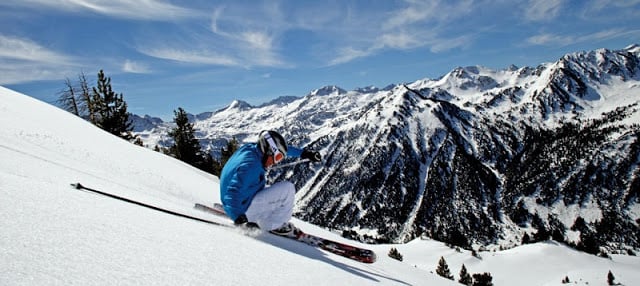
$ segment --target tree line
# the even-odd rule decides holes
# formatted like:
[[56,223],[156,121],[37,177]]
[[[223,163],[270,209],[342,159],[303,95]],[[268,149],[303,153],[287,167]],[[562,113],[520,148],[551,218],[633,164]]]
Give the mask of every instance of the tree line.
[[129,141],[134,140],[140,144],[141,142],[132,133],[133,128],[127,110],[127,106],[122,93],[118,94],[112,90],[111,82],[111,78],[106,76],[101,69],[96,76],[98,76],[96,85],[90,88],[86,77],[84,73],[80,73],[77,84],[73,84],[68,77],[65,82],[65,88],[59,93],[58,104],[64,109],[88,121],[106,131],[112,134]]
[[[82,71],[78,76],[78,83],[73,83],[68,77],[65,81],[65,86],[58,94],[58,106],[90,122],[100,128],[112,134],[138,145],[142,146],[143,142],[137,135],[132,134],[133,128],[130,118],[131,113],[127,112],[127,104],[122,93],[117,93],[112,90],[111,78],[106,76],[102,69],[97,74],[96,86],[90,87],[86,76]],[[168,135],[173,138],[174,144],[167,148],[161,148],[156,146],[155,150],[171,156],[206,172],[219,176],[223,166],[239,146],[239,142],[233,137],[221,151],[221,160],[215,160],[208,151],[203,150],[195,135],[193,124],[188,121],[187,113],[181,107],[174,111],[176,127],[169,131]]]
[[174,113],[174,123],[177,125],[167,134],[174,139],[174,144],[168,148],[162,148],[156,147],[155,151],[160,151],[166,154],[174,157],[206,172],[219,176],[224,165],[231,156],[239,147],[239,143],[235,137],[227,142],[226,146],[222,148],[220,160],[214,159],[208,151],[203,150],[198,140],[195,136],[195,131],[193,123],[190,123],[186,112],[183,108],[179,107]]

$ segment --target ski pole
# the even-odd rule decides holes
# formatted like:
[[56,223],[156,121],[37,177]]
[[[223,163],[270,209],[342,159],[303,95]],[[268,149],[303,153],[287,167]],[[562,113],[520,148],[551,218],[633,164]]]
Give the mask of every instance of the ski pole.
[[311,160],[307,159],[303,159],[301,160],[300,160],[284,164],[272,166],[270,169],[277,169],[291,166],[303,163],[309,162]]

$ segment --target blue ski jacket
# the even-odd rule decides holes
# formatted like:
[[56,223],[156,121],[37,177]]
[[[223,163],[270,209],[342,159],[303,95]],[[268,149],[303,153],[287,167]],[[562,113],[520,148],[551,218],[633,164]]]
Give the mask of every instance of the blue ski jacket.
[[[262,163],[263,154],[258,147],[257,143],[250,143],[242,146],[231,156],[221,171],[220,182],[220,198],[226,213],[234,222],[240,215],[244,214],[250,205],[255,195],[265,187],[266,183],[265,173],[267,172]],[[287,152],[287,157],[301,157],[302,149],[288,145]]]

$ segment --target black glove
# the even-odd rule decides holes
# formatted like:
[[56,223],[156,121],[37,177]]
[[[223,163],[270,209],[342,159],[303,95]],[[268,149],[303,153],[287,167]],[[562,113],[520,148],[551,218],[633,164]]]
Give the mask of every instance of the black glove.
[[302,152],[300,158],[303,159],[308,159],[313,162],[319,162],[321,161],[321,157],[320,153],[316,151],[312,151],[305,148]]
[[251,230],[255,229],[259,229],[261,228],[257,224],[253,222],[249,222],[245,214],[241,214],[234,222],[234,226],[235,225],[239,227]]

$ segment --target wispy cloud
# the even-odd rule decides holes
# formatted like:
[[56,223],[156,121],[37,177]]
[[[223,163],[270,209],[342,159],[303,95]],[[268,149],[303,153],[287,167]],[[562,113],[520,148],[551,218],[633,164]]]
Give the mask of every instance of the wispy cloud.
[[142,63],[127,59],[123,64],[122,67],[122,71],[129,73],[138,73],[143,74],[150,73],[151,71],[148,66]]
[[595,19],[608,22],[623,19],[630,19],[631,22],[640,17],[640,10],[638,9],[640,5],[640,0],[627,0],[623,1],[617,0],[595,0],[591,1],[587,1],[584,5],[584,7],[581,12],[580,10],[582,19],[588,21]]
[[36,62],[65,64],[71,62],[71,58],[67,56],[45,48],[29,39],[22,38],[3,35],[0,35],[0,58],[7,60],[9,59]]
[[527,43],[533,45],[554,45],[565,46],[573,43],[574,40],[562,35],[559,35],[547,33],[543,33],[527,38],[526,41]]
[[262,5],[235,6],[231,5],[216,7],[211,14],[209,30],[192,30],[180,35],[181,40],[172,41],[170,45],[164,44],[160,45],[150,40],[146,43],[138,46],[138,51],[152,57],[199,65],[210,65],[249,68],[256,66],[267,67],[280,67],[287,66],[279,53],[277,39],[287,30],[278,25],[280,18],[276,9],[266,4]]
[[362,16],[363,21],[362,25],[368,28],[362,30],[352,29],[353,33],[343,36],[346,45],[337,50],[337,56],[329,61],[329,65],[342,64],[360,58],[367,57],[386,50],[405,50],[426,47],[432,52],[437,53],[468,45],[473,37],[466,35],[449,36],[446,32],[448,26],[473,11],[473,1],[406,1],[406,6],[392,11],[384,15],[367,14]]
[[[115,32],[104,35],[116,44],[101,50],[100,64],[128,73],[151,73],[150,65],[159,68],[164,65],[156,65],[158,59],[169,63],[246,69],[263,68],[300,68],[341,65],[361,59],[377,56],[383,57],[397,51],[420,51],[427,58],[459,49],[467,49],[477,43],[482,49],[492,46],[497,42],[508,45],[517,41],[532,46],[566,46],[575,43],[616,38],[633,35],[636,27],[598,19],[602,31],[590,32],[584,28],[591,22],[583,15],[596,15],[604,10],[610,18],[618,18],[623,11],[629,20],[640,1],[593,0],[586,3],[563,0],[488,0],[484,1],[468,0],[416,0],[356,2],[346,1],[281,1],[277,0],[212,2],[206,1],[139,0],[5,0],[0,2],[0,8],[10,7],[6,13],[18,20],[4,20],[6,33],[21,25],[21,21],[38,21],[37,17],[46,13],[69,14],[69,22],[62,21],[63,33],[60,38],[50,33],[45,34],[25,28],[23,32],[43,43],[55,45],[59,51],[54,51],[28,39],[4,36],[0,40],[0,63],[13,64],[13,68],[36,65],[44,71],[47,63],[52,74],[54,65],[77,69],[88,65],[74,63],[80,59],[89,57],[92,47],[79,49],[77,44],[65,42],[77,31],[86,32],[79,24],[93,27],[95,20],[84,15],[111,17]],[[136,52],[156,59],[140,58]],[[20,15],[29,15],[30,19],[22,19]],[[556,27],[564,25],[561,33]],[[163,20],[171,23],[155,23]]]
[[237,59],[236,62],[241,62],[248,66],[263,66],[278,67],[287,65],[277,51],[278,47],[277,40],[288,30],[283,23],[283,16],[277,5],[271,4],[265,4],[263,5],[256,5],[249,8],[236,6],[230,7],[219,7],[214,10],[211,17],[211,32],[226,42]]
[[533,21],[548,21],[556,18],[559,14],[563,4],[564,0],[529,0],[528,4],[524,9],[524,15],[526,20]]
[[383,29],[387,30],[402,29],[409,27],[413,25],[427,22],[436,24],[442,22],[451,21],[469,13],[473,11],[473,1],[469,0],[459,1],[443,1],[437,0],[435,1],[406,1],[408,6],[391,12],[391,16],[383,22]]
[[626,0],[622,1],[618,0],[592,0],[587,3],[587,8],[588,10],[599,11],[603,10],[607,7],[614,6],[612,7],[623,8],[629,8],[634,6],[640,4],[640,0]]
[[411,34],[403,32],[396,32],[394,33],[386,33],[378,37],[379,44],[379,48],[386,48],[397,49],[401,50],[404,49],[408,49],[420,46],[425,44],[421,39]]
[[284,43],[290,34],[301,32],[309,35],[310,42],[302,46],[307,52],[307,61],[322,65],[336,65],[367,57],[389,50],[406,50],[427,47],[430,51],[437,53],[465,46],[473,39],[471,33],[450,35],[447,31],[449,25],[474,11],[474,0],[456,1],[417,1],[409,0],[391,10],[364,6],[354,7],[345,2],[325,3],[314,3],[307,5],[288,3],[284,5],[277,1],[254,2],[250,4],[234,2],[215,7],[211,13],[209,35],[202,32],[193,36],[194,41],[172,41],[173,48],[157,48],[157,43],[149,43],[139,46],[139,51],[153,57],[197,64],[246,67],[291,67],[308,64],[291,62]]
[[161,0],[142,0],[138,1],[122,0],[61,0],[57,1],[43,0],[4,0],[2,5],[28,7],[34,9],[44,9],[48,10],[52,9],[60,11],[75,12],[87,11],[112,17],[143,20],[164,21],[200,16],[205,16],[199,11],[174,5]]
[[28,39],[4,35],[0,34],[0,75],[0,84],[12,84],[37,80],[44,80],[60,78],[60,71],[76,68],[78,65],[72,57],[50,50]]
[[352,47],[344,47],[337,51],[338,56],[330,60],[328,64],[331,66],[346,63],[354,60],[358,58],[366,57],[376,52],[372,49],[366,50],[358,50]]
[[576,35],[564,35],[544,33],[533,36],[526,39],[526,43],[530,45],[559,46],[566,46],[579,43],[599,41],[616,38],[635,35],[636,36],[640,35],[640,30],[628,30],[617,28],[613,29],[609,29],[587,34],[575,36]]
[[256,31],[247,31],[240,33],[239,38],[242,42],[247,43],[251,48],[265,50],[269,50],[273,49],[273,38],[268,34],[264,32]]
[[473,39],[473,36],[469,35],[462,35],[457,37],[449,38],[445,38],[439,39],[435,42],[430,45],[430,50],[435,53],[451,50],[457,48],[464,48],[469,46]]
[[186,50],[171,48],[151,48],[153,49],[140,48],[140,52],[149,56],[169,60],[193,64],[229,66],[238,66],[242,65],[232,57],[218,54],[209,50]]

